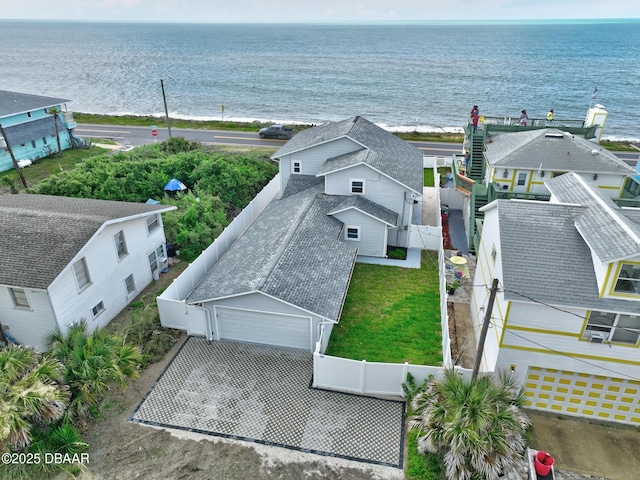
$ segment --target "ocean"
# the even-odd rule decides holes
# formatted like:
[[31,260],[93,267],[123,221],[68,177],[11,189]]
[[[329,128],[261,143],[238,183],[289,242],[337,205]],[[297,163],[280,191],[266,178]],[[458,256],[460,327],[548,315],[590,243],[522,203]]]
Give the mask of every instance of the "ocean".
[[158,24],[0,21],[0,89],[65,98],[71,111],[106,114],[164,115],[160,79],[164,81],[167,106],[171,117],[179,118],[296,123],[320,123],[359,114],[393,131],[459,131],[466,122],[472,105],[479,105],[481,115],[518,117],[521,110],[526,108],[530,118],[542,118],[553,107],[557,119],[583,119],[589,106],[600,102],[609,113],[604,138],[640,140],[640,19],[611,21],[489,22],[370,24]]

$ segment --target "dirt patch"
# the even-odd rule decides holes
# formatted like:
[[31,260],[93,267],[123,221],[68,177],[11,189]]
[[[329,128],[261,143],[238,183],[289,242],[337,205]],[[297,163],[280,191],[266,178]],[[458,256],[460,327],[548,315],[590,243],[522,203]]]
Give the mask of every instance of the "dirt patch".
[[457,365],[459,360],[460,354],[457,332],[455,314],[454,304],[451,302],[447,302],[448,326],[449,333],[450,339],[451,345],[450,343],[451,354],[454,364]]

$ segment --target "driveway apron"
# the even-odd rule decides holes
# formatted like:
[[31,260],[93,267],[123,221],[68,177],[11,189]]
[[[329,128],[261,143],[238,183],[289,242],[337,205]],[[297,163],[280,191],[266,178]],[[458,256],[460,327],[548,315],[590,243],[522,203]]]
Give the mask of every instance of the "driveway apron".
[[313,369],[313,356],[308,352],[260,345],[226,341],[209,342],[199,337],[190,337],[132,415],[131,421],[278,446],[301,451],[400,468],[403,461],[404,402],[341,393],[310,388]]

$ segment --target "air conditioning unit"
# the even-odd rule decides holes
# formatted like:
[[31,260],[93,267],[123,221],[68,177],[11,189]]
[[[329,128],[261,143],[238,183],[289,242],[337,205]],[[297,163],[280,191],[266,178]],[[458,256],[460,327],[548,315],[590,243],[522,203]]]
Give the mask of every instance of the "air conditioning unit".
[[605,335],[601,333],[592,333],[589,340],[590,340],[591,343],[603,343],[605,339]]

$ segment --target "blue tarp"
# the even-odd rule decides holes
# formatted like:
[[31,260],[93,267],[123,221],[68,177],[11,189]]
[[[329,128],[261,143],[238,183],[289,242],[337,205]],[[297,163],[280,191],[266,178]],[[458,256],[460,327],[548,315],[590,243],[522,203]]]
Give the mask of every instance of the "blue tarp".
[[152,199],[153,198],[149,198],[145,203],[146,204],[160,204],[160,201]]

